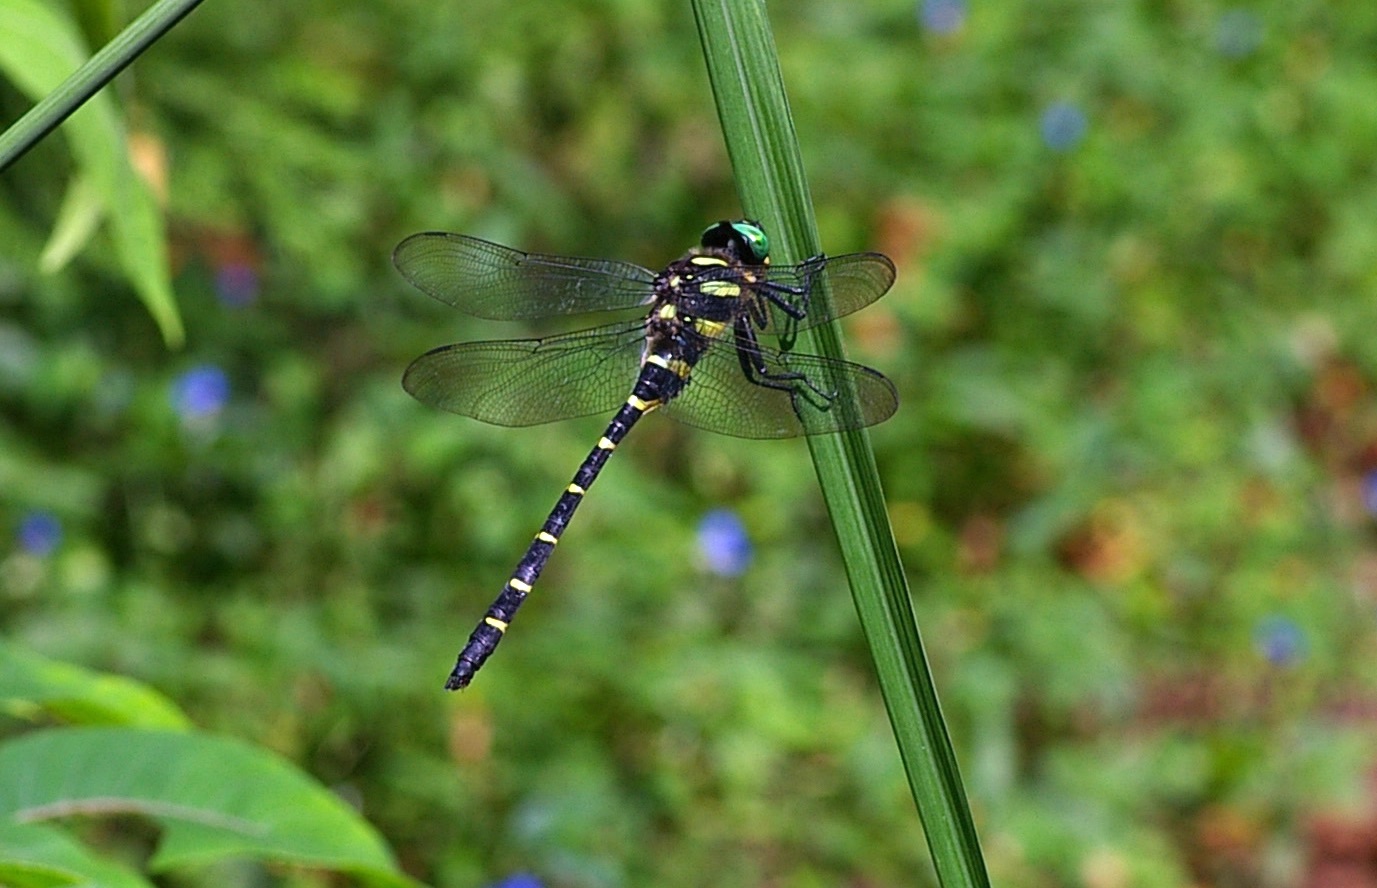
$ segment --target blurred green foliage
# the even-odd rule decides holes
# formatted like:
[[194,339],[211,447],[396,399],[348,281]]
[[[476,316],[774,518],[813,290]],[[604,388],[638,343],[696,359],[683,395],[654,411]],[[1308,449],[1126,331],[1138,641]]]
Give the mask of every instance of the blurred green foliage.
[[[802,444],[725,440],[652,419],[637,429],[581,512],[502,652],[462,696],[439,690],[454,654],[606,419],[521,431],[431,413],[406,398],[396,382],[408,359],[441,342],[524,332],[464,318],[409,291],[386,264],[391,245],[413,230],[452,228],[524,247],[664,264],[691,244],[704,223],[738,213],[687,7],[647,2],[313,2],[255,7],[205,4],[119,82],[137,164],[165,197],[188,348],[169,354],[100,240],[79,268],[43,278],[33,272],[72,167],[53,139],[0,178],[0,528],[13,535],[0,561],[0,608],[7,636],[50,655],[137,676],[177,700],[202,725],[271,746],[359,804],[415,876],[440,885],[480,885],[526,870],[555,885],[903,885],[925,880],[926,855],[835,556]],[[872,435],[994,881],[1004,885],[1294,885],[1312,815],[1371,805],[1357,776],[1371,766],[1377,506],[1377,185],[1370,156],[1377,139],[1377,8],[1367,3],[966,4],[812,1],[772,10],[827,250],[884,249],[901,265],[894,293],[849,323],[851,353],[895,378],[905,404]],[[697,520],[719,506],[741,516],[756,556],[740,578],[711,575],[694,549]],[[0,107],[11,120],[25,103],[6,85]]]
[[[414,888],[420,884],[401,873],[378,833],[341,797],[272,753],[238,739],[190,730],[188,719],[170,700],[138,681],[88,670],[15,650],[0,641],[0,707],[47,728],[0,740],[0,881],[9,886],[85,884],[121,888],[152,886],[142,872],[229,870],[253,861],[350,872],[369,885]],[[98,836],[99,852],[90,853],[82,843]],[[150,822],[142,829],[127,828],[136,815]],[[149,855],[154,843],[148,827],[157,829],[156,852]]]

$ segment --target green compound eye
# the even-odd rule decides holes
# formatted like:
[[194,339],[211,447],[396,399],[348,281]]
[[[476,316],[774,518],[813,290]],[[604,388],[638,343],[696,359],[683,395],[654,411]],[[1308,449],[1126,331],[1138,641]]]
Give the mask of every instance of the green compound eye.
[[768,237],[761,227],[754,223],[745,220],[732,223],[732,227],[742,238],[748,247],[754,259],[758,262],[763,262],[768,258],[770,249]]
[[701,241],[703,247],[729,251],[744,263],[752,265],[762,265],[768,263],[769,251],[769,240],[759,223],[751,220],[721,221],[704,231]]

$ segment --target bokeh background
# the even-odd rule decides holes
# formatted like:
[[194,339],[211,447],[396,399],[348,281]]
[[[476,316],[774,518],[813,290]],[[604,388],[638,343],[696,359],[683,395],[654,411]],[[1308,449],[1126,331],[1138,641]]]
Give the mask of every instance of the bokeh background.
[[[426,410],[398,386],[406,362],[435,344],[529,332],[466,318],[408,289],[387,262],[392,245],[414,230],[453,229],[531,249],[667,263],[709,222],[739,213],[688,4],[663,2],[311,0],[289,4],[206,3],[116,83],[135,158],[164,204],[188,344],[169,351],[100,236],[60,275],[34,271],[73,166],[55,137],[0,177],[0,617],[6,638],[48,655],[140,678],[175,698],[200,724],[277,749],[361,808],[416,876],[442,886],[536,879],[545,886],[897,886],[929,883],[927,855],[803,443],[727,440],[653,418],[637,428],[588,500],[503,649],[463,695],[440,690],[455,653],[606,420],[509,431]],[[1374,882],[1374,619],[1377,609],[1377,4],[1352,2],[985,3],[795,0],[770,7],[826,249],[887,251],[901,270],[891,295],[846,323],[850,354],[893,377],[904,404],[872,437],[918,613],[994,880],[1006,886],[1365,886]],[[0,84],[7,121],[26,100]]]

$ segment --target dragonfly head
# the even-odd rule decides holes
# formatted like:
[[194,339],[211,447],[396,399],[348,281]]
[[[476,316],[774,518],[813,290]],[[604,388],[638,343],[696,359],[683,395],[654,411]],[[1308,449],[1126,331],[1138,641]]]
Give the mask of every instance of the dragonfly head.
[[769,263],[769,239],[759,223],[751,220],[720,221],[704,231],[701,238],[701,246],[706,249],[714,249],[726,252],[744,264],[753,265],[764,265]]

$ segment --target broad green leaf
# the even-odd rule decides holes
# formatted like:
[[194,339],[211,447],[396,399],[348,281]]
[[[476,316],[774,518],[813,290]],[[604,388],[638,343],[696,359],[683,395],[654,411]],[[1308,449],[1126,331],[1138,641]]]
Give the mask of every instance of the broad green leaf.
[[151,888],[151,884],[138,874],[93,854],[60,829],[49,825],[0,820],[0,884],[10,888],[43,888],[68,885],[99,886],[103,888]]
[[[90,180],[106,207],[112,238],[122,266],[169,344],[181,344],[183,331],[172,293],[163,219],[147,186],[131,168],[125,135],[110,97],[97,93],[62,124],[81,174]],[[86,54],[73,21],[38,0],[5,0],[0,6],[0,70],[23,92],[36,100],[66,85],[65,80],[86,60]],[[88,75],[93,79],[100,75],[95,70]]]
[[280,757],[234,739],[197,733],[113,728],[67,728],[35,732],[0,745],[0,817],[28,823],[74,815],[135,814],[149,817],[163,828],[163,841],[149,866],[160,871],[234,858],[259,858],[298,865],[351,872],[374,884],[408,886],[417,884],[400,872],[380,837],[356,812]]
[[68,664],[47,659],[0,642],[0,706],[22,715],[32,711],[47,712],[69,722],[92,725],[115,724],[133,727],[187,729],[190,723],[176,705],[155,690],[130,679],[99,673]]

